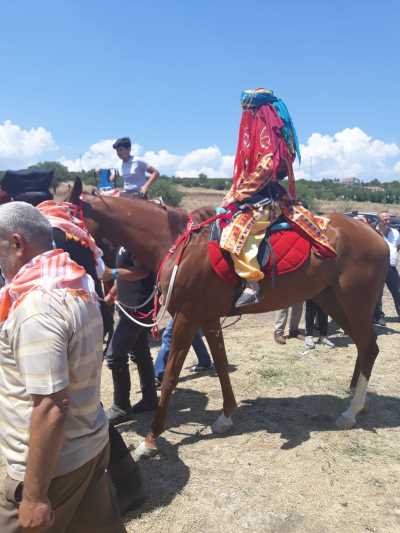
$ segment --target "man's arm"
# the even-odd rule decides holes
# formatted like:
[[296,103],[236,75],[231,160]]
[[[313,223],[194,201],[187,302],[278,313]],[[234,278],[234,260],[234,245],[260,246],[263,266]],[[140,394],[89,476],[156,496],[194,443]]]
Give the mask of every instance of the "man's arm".
[[148,179],[145,184],[141,187],[141,191],[143,194],[147,194],[154,182],[158,179],[159,175],[160,175],[158,170],[153,167],[148,165],[147,167],[147,171],[150,175]]
[[112,269],[106,266],[102,277],[102,281],[109,281],[113,278],[112,274],[113,270],[116,270],[118,279],[125,281],[138,281],[147,277],[151,272],[143,267],[135,267],[129,268],[127,267]]
[[54,522],[54,516],[48,496],[49,487],[57,466],[64,438],[64,425],[69,403],[67,388],[48,396],[32,395],[33,407],[30,425],[30,437],[26,471],[23,488],[22,501],[19,508],[19,521],[24,528],[42,527],[48,527]]

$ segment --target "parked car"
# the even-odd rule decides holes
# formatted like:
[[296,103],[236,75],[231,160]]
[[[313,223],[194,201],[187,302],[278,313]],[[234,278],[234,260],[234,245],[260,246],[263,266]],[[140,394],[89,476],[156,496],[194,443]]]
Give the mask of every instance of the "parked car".
[[375,212],[367,212],[355,210],[352,211],[343,213],[347,216],[354,218],[361,217],[361,216],[365,218],[370,225],[374,226],[378,224],[379,219],[379,215]]
[[[354,218],[362,216],[367,220],[370,225],[376,226],[379,221],[379,214],[375,212],[367,212],[355,210],[343,213],[346,215]],[[400,231],[400,217],[396,215],[391,215],[390,220],[390,226]]]

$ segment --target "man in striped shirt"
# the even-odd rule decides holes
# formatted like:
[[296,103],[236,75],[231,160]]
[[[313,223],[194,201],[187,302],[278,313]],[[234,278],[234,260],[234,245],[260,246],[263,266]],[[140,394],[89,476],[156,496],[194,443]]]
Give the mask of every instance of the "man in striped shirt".
[[7,466],[4,494],[0,500],[0,532],[14,533],[31,528],[40,528],[52,533],[126,533],[106,473],[109,452],[107,419],[100,403],[100,381],[102,357],[102,320],[94,294],[94,284],[83,268],[72,261],[66,252],[52,249],[52,235],[49,223],[36,208],[20,201],[0,206],[0,266],[7,282],[0,294],[0,438],[1,447]]

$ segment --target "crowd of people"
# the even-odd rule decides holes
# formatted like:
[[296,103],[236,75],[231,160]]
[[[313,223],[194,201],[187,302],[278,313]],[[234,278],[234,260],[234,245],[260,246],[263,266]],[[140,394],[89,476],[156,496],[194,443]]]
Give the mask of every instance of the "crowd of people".
[[[81,255],[76,239],[69,241],[60,227],[52,227],[49,221],[56,220],[53,207],[40,210],[26,203],[10,202],[0,207],[0,265],[5,284],[0,303],[0,413],[4,423],[0,443],[8,467],[4,493],[0,499],[0,532],[12,533],[27,529],[42,528],[50,532],[114,533],[126,531],[120,515],[143,504],[145,497],[140,472],[120,434],[114,427],[142,412],[155,410],[157,403],[156,387],[162,380],[171,343],[173,320],[166,327],[156,365],[156,378],[149,346],[148,329],[129,320],[129,311],[147,300],[143,313],[151,306],[155,275],[139,265],[132,252],[121,247],[117,254],[115,268],[105,266],[100,258],[86,247]],[[119,320],[104,357],[112,374],[114,397],[112,406],[104,412],[100,396],[100,380],[103,357],[103,322],[95,292],[99,276],[114,283],[103,301],[111,307],[117,297],[120,305]],[[157,170],[132,156],[130,139],[122,137],[113,145],[122,162],[123,194],[145,197],[159,174]],[[211,360],[199,330],[193,342],[199,362],[190,370],[200,372],[212,369]],[[132,404],[131,395],[129,360],[137,365],[143,397]],[[75,236],[82,237],[82,228],[77,227]],[[66,227],[73,233],[73,222],[68,221]],[[87,234],[87,242],[92,243],[91,237]],[[110,171],[110,181],[116,178]]]
[[[163,333],[161,346],[154,367],[150,351],[148,319],[143,317],[144,325],[130,320],[131,311],[140,307],[144,317],[151,307],[155,276],[138,262],[132,250],[118,248],[115,266],[90,269],[70,254],[52,245],[56,235],[47,217],[38,209],[22,202],[11,202],[0,206],[0,267],[6,283],[0,298],[0,415],[2,419],[1,444],[7,467],[4,493],[0,500],[0,532],[17,533],[23,528],[42,528],[54,533],[115,533],[126,531],[121,517],[123,513],[142,504],[145,498],[140,472],[121,436],[114,427],[141,413],[154,411],[158,403],[157,390],[163,379],[171,346],[174,324],[172,317]],[[255,164],[251,180],[238,162],[232,188],[224,201],[224,207],[237,200],[245,200],[265,186],[270,178],[272,184],[286,175],[293,186],[292,163],[298,150],[297,137],[286,108],[270,91],[263,91],[260,106],[268,108],[254,129],[269,127],[272,137],[280,127],[285,139],[278,152],[272,150],[274,143],[262,146],[266,165]],[[234,228],[229,228],[222,240],[227,251],[236,250],[235,269],[246,285],[236,307],[259,302],[261,295],[259,282],[263,277],[257,256],[259,242],[271,221],[270,212],[263,207],[240,217],[235,230],[245,231],[247,240],[234,239]],[[315,349],[317,342],[329,348],[336,347],[328,335],[328,316],[314,301],[305,301],[305,334],[299,329],[304,303],[278,311],[273,339],[282,346],[290,337],[303,341],[306,351]],[[130,139],[124,136],[112,145],[121,161],[122,194],[146,197],[159,175],[158,170],[133,156]],[[113,403],[106,412],[102,407],[100,380],[103,357],[103,320],[97,303],[95,282],[100,278],[113,284],[105,297],[105,303],[111,306],[118,300],[118,322],[105,353],[105,361],[111,372],[113,385]],[[380,233],[390,249],[390,262],[386,282],[400,317],[400,280],[396,265],[400,246],[400,233],[390,226],[390,214],[382,213],[374,230]],[[214,368],[200,329],[192,342],[198,361],[190,370],[194,372],[206,372]],[[136,365],[141,383],[141,397],[132,401],[131,364]],[[99,172],[100,184],[106,190],[116,181],[116,172],[101,168]],[[253,104],[245,96],[243,121],[253,120],[255,112],[247,113]],[[374,317],[376,323],[383,324],[382,304],[378,303]],[[284,333],[290,314],[288,338]],[[296,218],[305,214],[299,206]],[[310,219],[309,228],[317,223]]]

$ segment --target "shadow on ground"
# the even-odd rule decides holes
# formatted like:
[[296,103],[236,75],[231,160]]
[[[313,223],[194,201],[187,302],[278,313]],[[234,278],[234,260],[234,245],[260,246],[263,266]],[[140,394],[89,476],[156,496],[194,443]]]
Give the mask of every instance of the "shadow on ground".
[[144,505],[137,510],[130,512],[123,518],[126,523],[132,520],[155,509],[169,505],[174,499],[183,489],[188,482],[190,477],[190,468],[180,459],[177,445],[172,445],[161,436],[159,445],[163,452],[150,460],[141,460],[140,466],[147,494],[147,499]]
[[[280,398],[262,397],[242,401],[233,417],[236,426],[226,435],[217,435],[204,431],[219,417],[220,411],[206,409],[208,402],[207,394],[189,389],[178,389],[173,396],[167,422],[168,431],[182,437],[179,446],[191,444],[203,439],[227,438],[231,435],[239,435],[262,431],[269,433],[279,433],[284,441],[281,449],[292,449],[312,438],[312,432],[341,431],[335,424],[335,419],[349,406],[349,399],[327,394],[319,394]],[[369,401],[367,413],[361,413],[358,417],[356,427],[373,432],[377,429],[400,427],[400,398],[391,396],[380,395],[371,392],[368,396]],[[150,417],[143,417],[125,425],[126,430],[132,430],[144,436],[150,428]],[[174,448],[164,440],[159,443],[162,456],[178,457],[175,447]],[[177,477],[179,480],[179,463],[177,469]]]

